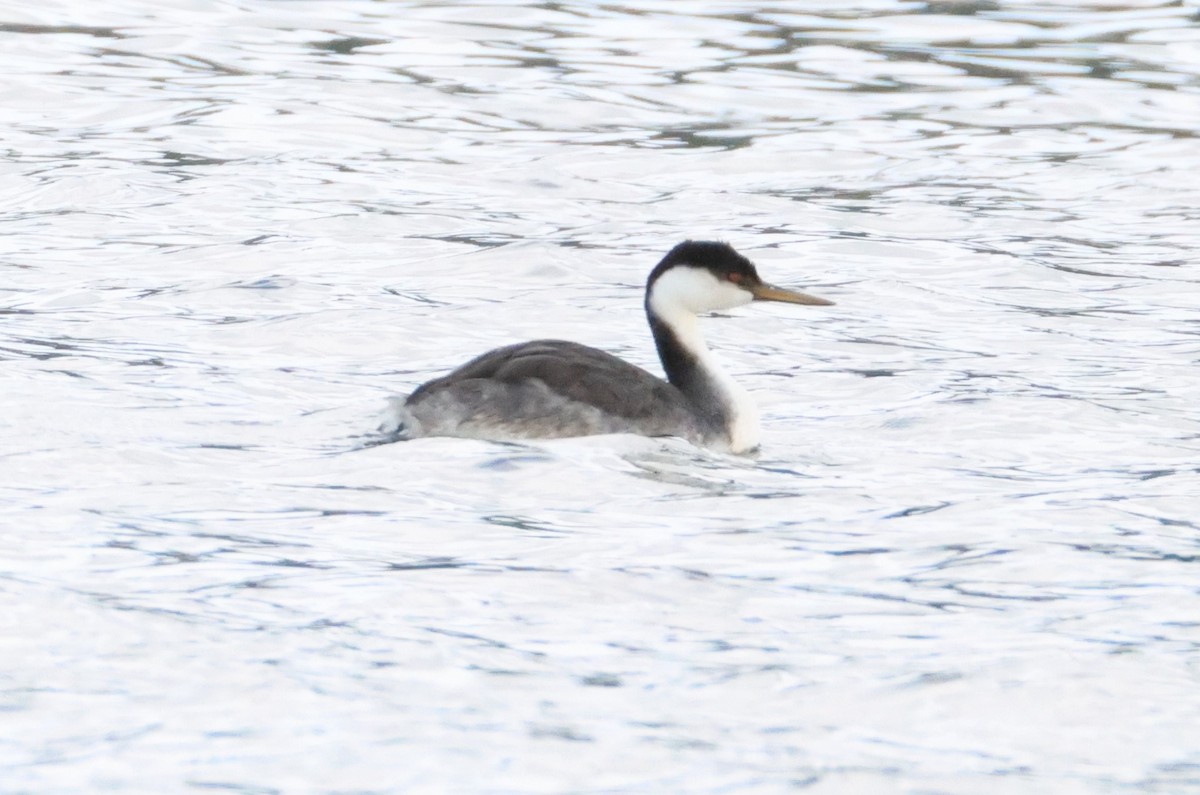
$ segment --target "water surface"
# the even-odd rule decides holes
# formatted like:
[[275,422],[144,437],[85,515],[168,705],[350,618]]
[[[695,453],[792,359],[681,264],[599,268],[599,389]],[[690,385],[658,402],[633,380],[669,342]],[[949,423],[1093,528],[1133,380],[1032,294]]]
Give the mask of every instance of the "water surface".
[[[1200,792],[1200,302],[1195,252],[1200,248],[1200,18],[1191,2],[634,2],[625,4],[480,2],[49,2],[0,12],[2,179],[0,191],[0,596],[0,764],[5,792],[176,792],[1169,793]],[[640,306],[644,274],[671,245],[685,237],[726,239],[755,260],[766,278],[838,301],[834,308],[754,306],[706,323],[710,341],[764,409],[764,447],[756,458],[725,457],[671,441],[613,437],[519,445],[441,439],[362,448],[385,400],[493,345],[543,336],[577,339],[657,369]]]

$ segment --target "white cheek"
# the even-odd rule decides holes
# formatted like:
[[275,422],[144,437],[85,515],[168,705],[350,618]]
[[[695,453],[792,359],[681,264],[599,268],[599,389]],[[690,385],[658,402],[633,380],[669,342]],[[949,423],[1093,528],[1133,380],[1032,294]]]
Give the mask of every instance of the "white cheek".
[[712,309],[724,309],[737,307],[750,303],[753,299],[752,293],[730,282],[721,282],[719,295],[721,302],[717,305],[712,307]]
[[700,314],[716,310],[729,309],[749,303],[753,296],[747,291],[728,281],[718,280],[710,271],[688,267],[677,267],[659,278],[653,287],[652,302],[663,311],[668,311],[672,307],[678,307],[694,314]]

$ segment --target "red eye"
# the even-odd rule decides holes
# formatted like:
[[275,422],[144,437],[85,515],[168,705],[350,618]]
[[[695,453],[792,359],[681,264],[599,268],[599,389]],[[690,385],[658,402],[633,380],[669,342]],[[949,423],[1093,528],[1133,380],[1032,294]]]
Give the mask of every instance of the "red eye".
[[732,273],[727,274],[727,280],[736,284],[741,282],[743,278],[742,274],[734,272],[730,272]]

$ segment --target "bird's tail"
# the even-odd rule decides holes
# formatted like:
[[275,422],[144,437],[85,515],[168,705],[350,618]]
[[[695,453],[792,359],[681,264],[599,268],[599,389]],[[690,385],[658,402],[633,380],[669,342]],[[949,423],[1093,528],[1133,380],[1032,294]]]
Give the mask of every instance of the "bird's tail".
[[388,397],[388,404],[381,419],[378,431],[386,437],[388,442],[409,440],[421,436],[421,423],[406,405],[407,398],[398,396]]

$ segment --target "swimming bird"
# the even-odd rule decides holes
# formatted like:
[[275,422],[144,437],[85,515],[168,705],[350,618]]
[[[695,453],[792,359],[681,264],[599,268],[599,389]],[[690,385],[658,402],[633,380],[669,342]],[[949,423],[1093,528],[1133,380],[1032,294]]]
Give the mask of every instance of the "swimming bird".
[[705,344],[699,328],[698,315],[761,301],[830,306],[831,301],[764,283],[752,262],[726,243],[688,240],[676,245],[652,270],[646,283],[644,307],[666,377],[666,381],[607,352],[569,341],[539,340],[501,347],[480,355],[446,375],[423,384],[406,397],[391,398],[388,415],[380,429],[395,441],[434,435],[500,440],[567,437],[614,433],[681,437],[693,443],[738,454],[756,449],[759,439],[758,413],[750,396],[721,368]]

